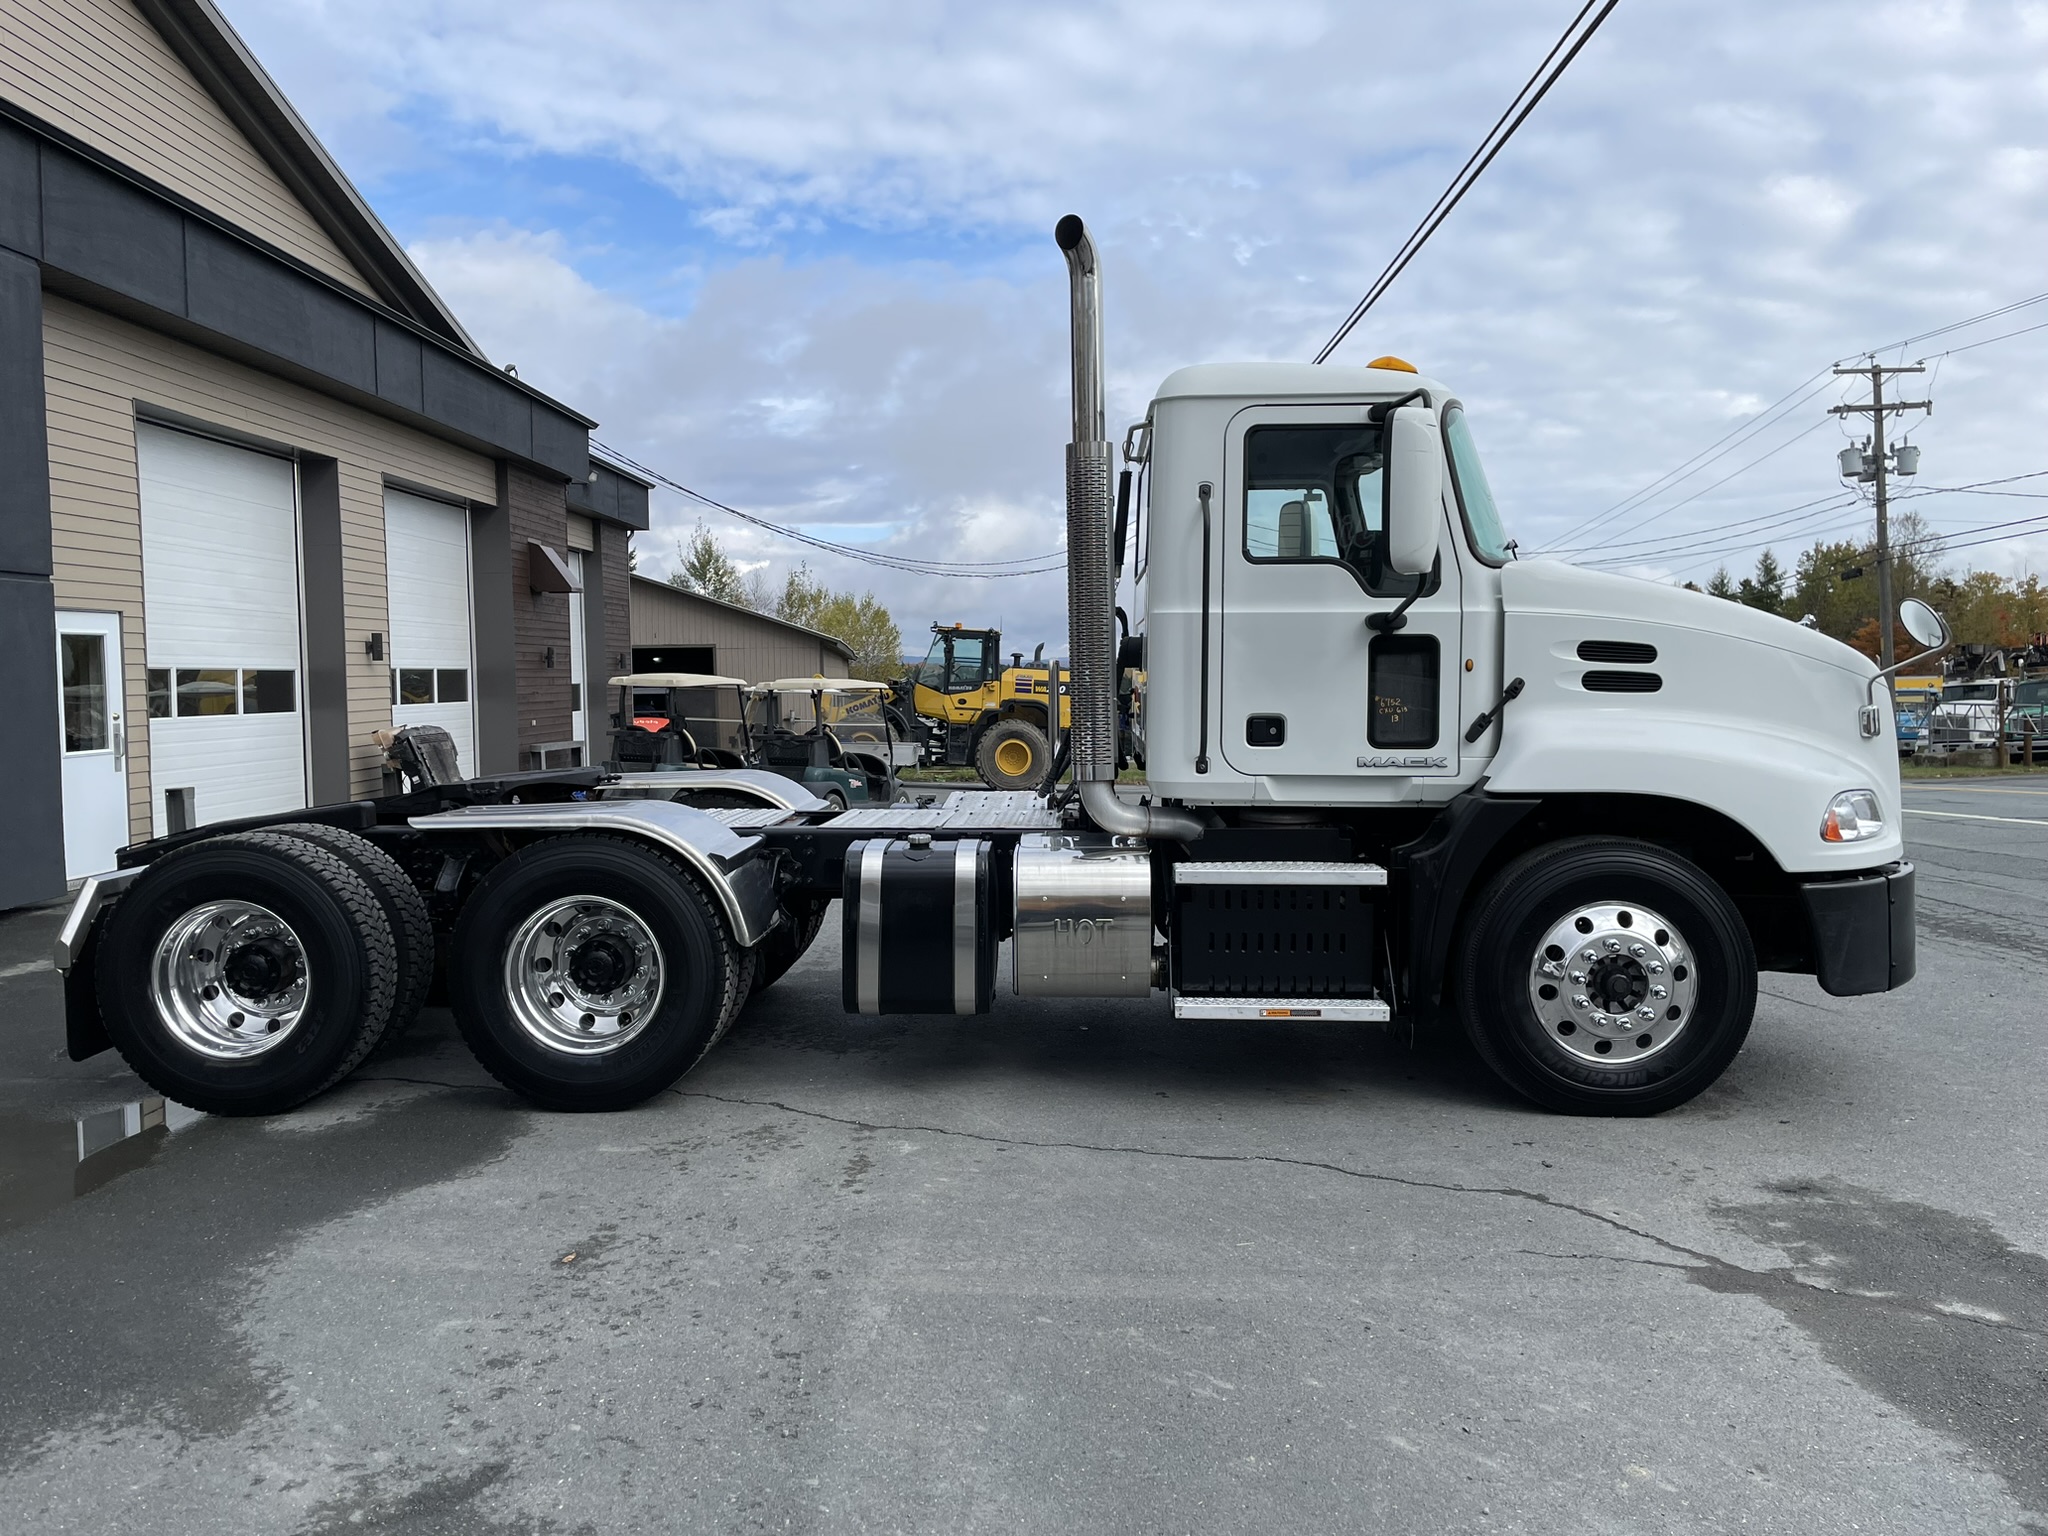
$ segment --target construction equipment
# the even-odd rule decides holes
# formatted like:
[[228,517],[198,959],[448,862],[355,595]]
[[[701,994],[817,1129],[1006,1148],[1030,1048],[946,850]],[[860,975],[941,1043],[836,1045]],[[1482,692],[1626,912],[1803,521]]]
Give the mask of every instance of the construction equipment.
[[[1071,216],[1055,232],[1071,275],[1073,439],[1067,450],[1068,678],[1054,694],[1074,782],[1050,794],[959,792],[943,803],[834,810],[781,779],[782,803],[711,810],[641,797],[595,769],[421,786],[408,794],[193,830],[123,849],[117,870],[86,880],[56,942],[74,1059],[114,1045],[159,1094],[217,1113],[278,1112],[338,1081],[417,1006],[439,953],[456,1022],[484,1067],[531,1102],[560,1109],[620,1109],[661,1090],[698,1062],[754,993],[794,964],[835,899],[843,908],[842,996],[849,1012],[988,1015],[1003,945],[1022,998],[1148,998],[1174,1019],[1335,1030],[1396,1019],[1459,1027],[1506,1085],[1554,1111],[1641,1116],[1684,1103],[1716,1081],[1748,1036],[1762,969],[1808,973],[1837,997],[1896,989],[1915,975],[1914,870],[1906,861],[1888,674],[1847,646],[1765,612],[1619,575],[1515,558],[1456,392],[1395,358],[1356,368],[1262,363],[1189,367],[1169,375],[1125,441],[1123,482],[1104,423],[1099,274],[1089,233]],[[1147,784],[1119,791],[1118,673],[1142,676]],[[1898,614],[1905,631],[1932,657],[1950,638],[1938,615],[1910,598]],[[1844,1057],[1869,1048],[1847,1013],[1810,1024]],[[1130,636],[1119,642],[1116,600],[1127,570]]]
[[1058,668],[1059,713],[1056,725],[1052,715],[1055,664],[1044,661],[1042,644],[1027,663],[1019,651],[1004,662],[1000,630],[970,629],[958,623],[932,626],[933,642],[925,659],[898,687],[897,695],[924,726],[924,762],[928,765],[973,766],[984,784],[1005,790],[1036,789],[1045,782],[1053,760],[1053,739],[1070,725],[1070,670]]

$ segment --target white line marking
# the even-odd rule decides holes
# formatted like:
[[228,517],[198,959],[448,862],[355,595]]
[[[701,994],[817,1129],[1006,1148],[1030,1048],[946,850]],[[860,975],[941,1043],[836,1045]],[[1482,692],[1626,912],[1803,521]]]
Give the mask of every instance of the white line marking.
[[0,968],[0,980],[10,979],[55,969],[49,960],[37,960]]
[[1905,813],[1949,819],[1963,819],[1975,821],[2042,826],[2048,826],[2048,819],[2003,817],[1969,813],[1962,813],[1923,809],[1914,807],[1905,807]]

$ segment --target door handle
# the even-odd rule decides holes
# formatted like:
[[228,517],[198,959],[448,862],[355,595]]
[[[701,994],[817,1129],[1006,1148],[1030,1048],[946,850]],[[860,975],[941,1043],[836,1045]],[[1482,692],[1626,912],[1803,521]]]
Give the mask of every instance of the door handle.
[[115,715],[111,722],[111,730],[114,764],[118,770],[125,767],[125,732],[121,715]]

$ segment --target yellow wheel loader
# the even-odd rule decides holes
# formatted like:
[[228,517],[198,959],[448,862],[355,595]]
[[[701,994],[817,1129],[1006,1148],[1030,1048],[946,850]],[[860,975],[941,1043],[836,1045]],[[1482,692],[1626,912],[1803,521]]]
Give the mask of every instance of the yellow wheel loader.
[[983,782],[996,789],[1032,789],[1044,782],[1051,768],[1056,737],[1064,735],[1070,723],[1069,671],[1061,666],[1057,676],[1058,717],[1050,715],[1054,696],[1053,664],[1042,660],[1042,645],[1028,663],[1020,651],[1003,660],[1000,631],[934,624],[931,650],[900,687],[899,697],[924,725],[926,764],[974,767]]

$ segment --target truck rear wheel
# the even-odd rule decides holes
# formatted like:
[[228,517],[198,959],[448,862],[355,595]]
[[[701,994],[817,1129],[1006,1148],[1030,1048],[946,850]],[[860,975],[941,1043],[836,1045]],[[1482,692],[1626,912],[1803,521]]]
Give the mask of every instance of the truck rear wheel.
[[373,888],[345,860],[302,839],[264,832],[219,836],[170,853],[149,868],[114,907],[98,946],[96,979],[109,1038],[133,1071],[166,1098],[216,1115],[260,1115],[288,1110],[327,1088],[358,1065],[386,1032],[398,994],[400,966],[391,928]]
[[1756,1003],[1757,965],[1747,928],[1727,894],[1692,863],[1654,844],[1587,837],[1538,848],[1503,869],[1481,894],[1464,929],[1456,972],[1458,1008],[1467,1034],[1486,1063],[1514,1090],[1555,1111],[1599,1115],[1649,1115],[1686,1102],[1715,1081],[1745,1043]]
[[547,839],[515,854],[486,877],[464,910],[453,937],[449,987],[458,1025],[479,1062],[509,1089],[545,1108],[577,1112],[627,1109],[672,1084],[701,1058],[743,1002],[749,967],[704,893],[680,864],[644,844],[616,837],[576,835]]
[[279,835],[295,837],[320,847],[344,861],[368,884],[377,898],[393,934],[399,966],[398,991],[387,1036],[403,1030],[414,1021],[430,987],[435,963],[435,939],[430,911],[423,896],[397,861],[368,839],[350,831],[318,823],[291,823],[267,829]]
[[1044,779],[1050,763],[1050,750],[1045,734],[1029,721],[1012,718],[996,722],[984,732],[976,749],[976,769],[984,783],[998,790],[1035,790]]

